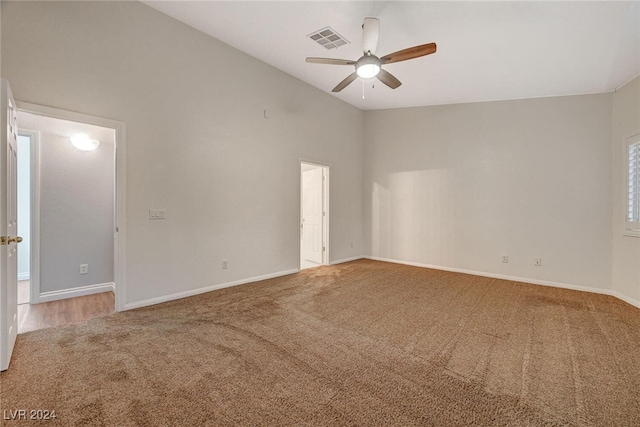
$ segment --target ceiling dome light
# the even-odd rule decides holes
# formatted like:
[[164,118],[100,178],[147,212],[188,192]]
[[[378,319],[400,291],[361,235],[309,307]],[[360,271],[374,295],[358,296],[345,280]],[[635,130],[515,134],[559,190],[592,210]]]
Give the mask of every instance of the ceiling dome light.
[[376,76],[380,72],[381,66],[381,62],[379,58],[374,55],[369,54],[360,58],[355,64],[356,72],[360,78],[371,78]]
[[70,136],[70,140],[74,147],[80,150],[85,151],[91,151],[97,149],[100,143],[101,142],[95,139],[91,139],[88,135],[84,134],[79,134],[71,137]]

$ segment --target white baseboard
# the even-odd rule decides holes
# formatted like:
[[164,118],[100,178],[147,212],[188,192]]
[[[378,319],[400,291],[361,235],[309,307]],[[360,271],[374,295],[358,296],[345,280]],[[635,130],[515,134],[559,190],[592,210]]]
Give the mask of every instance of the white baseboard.
[[125,310],[134,309],[179,299],[196,295],[221,289],[269,279],[297,273],[301,270],[297,269],[292,269],[275,273],[243,279],[235,281],[214,285],[162,296],[140,301],[133,302],[125,304]]
[[18,281],[21,281],[30,280],[30,272],[24,272],[22,273],[18,273],[17,278]]
[[607,295],[615,297],[624,301],[636,307],[640,308],[640,301],[634,299],[624,295],[616,291],[607,289],[595,288],[550,281],[499,274],[443,266],[428,264],[405,261],[394,259],[370,256],[367,256],[363,258],[374,260],[393,263],[433,269],[460,273],[505,280],[524,283],[561,288]]
[[115,292],[115,284],[112,282],[107,283],[97,284],[55,291],[43,292],[39,294],[39,303],[47,302],[64,299],[106,292]]
[[640,308],[640,300],[636,300],[623,294],[619,292],[614,290],[610,290],[605,294],[615,297],[632,305],[636,307]]
[[345,258],[333,261],[329,264],[332,265],[339,264],[353,261],[365,258],[364,256],[354,256],[356,257]]

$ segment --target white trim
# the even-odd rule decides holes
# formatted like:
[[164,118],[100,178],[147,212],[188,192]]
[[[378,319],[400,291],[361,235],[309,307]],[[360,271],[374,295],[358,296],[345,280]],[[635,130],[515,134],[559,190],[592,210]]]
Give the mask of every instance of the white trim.
[[604,294],[612,296],[628,303],[636,307],[640,308],[640,300],[636,300],[617,291],[613,290],[606,290],[608,291],[598,292],[596,293],[604,293]]
[[124,123],[120,123],[115,129],[116,137],[116,142],[115,165],[116,169],[115,180],[116,193],[115,208],[115,217],[116,221],[114,235],[114,278],[116,285],[117,292],[115,292],[115,308],[116,312],[125,310],[126,300],[126,131]]
[[623,180],[623,191],[622,189],[624,218],[623,225],[623,236],[632,237],[640,237],[640,222],[635,222],[629,221],[628,215],[629,203],[629,147],[634,144],[640,143],[640,133],[634,132],[624,136],[623,155],[623,165],[622,170]]
[[40,303],[40,132],[36,130],[24,129],[19,129],[19,135],[28,136],[30,139],[30,235],[30,270],[29,277],[21,280],[30,280],[30,303],[35,304]]
[[116,196],[115,205],[114,256],[114,270],[115,298],[115,311],[125,310],[126,296],[126,127],[124,122],[43,106],[20,101],[16,101],[18,110],[33,114],[94,125],[109,128],[115,130],[115,192]]
[[[23,137],[28,138],[29,170],[27,196],[29,200],[29,212],[28,216],[29,222],[29,236],[33,235],[32,218],[34,207],[32,202],[33,200],[34,188],[34,175],[37,171],[34,171],[34,152],[38,146],[39,134],[38,132],[18,127],[18,137]],[[25,244],[24,241],[20,246],[28,244],[29,264],[28,270],[22,272],[18,271],[17,280],[20,281],[30,280],[31,274],[32,251],[34,250],[34,246],[30,237]],[[25,175],[20,172],[20,167],[18,163],[18,188],[21,186],[21,178]],[[29,287],[30,299],[32,292],[32,287],[29,283]],[[18,190],[18,201],[20,201],[21,195],[20,191]],[[18,253],[18,266],[20,263],[20,257]],[[23,218],[19,216],[18,222]]]
[[191,290],[157,297],[145,300],[128,303],[125,306],[125,310],[134,309],[188,297],[221,289],[260,281],[297,273],[301,270],[297,268],[279,272],[237,280],[220,284],[208,286]]
[[31,258],[30,263],[30,270],[31,274],[30,285],[30,303],[35,304],[40,302],[40,211],[41,189],[40,173],[41,161],[41,153],[40,132],[36,131],[31,140],[31,219],[31,229],[30,237],[31,245],[30,254]]
[[40,299],[40,302],[47,302],[70,298],[89,295],[106,292],[115,292],[115,284],[112,282],[107,283],[97,284],[55,291],[44,292],[39,295]]
[[470,270],[429,264],[405,261],[394,259],[370,256],[365,256],[366,259],[413,266],[453,272],[473,275],[530,284],[554,287],[606,295],[613,296],[639,308],[640,308],[640,301],[631,298],[613,290],[587,287],[537,279],[528,278]]
[[330,262],[330,265],[334,265],[344,263],[358,260],[368,258],[364,256],[355,256],[353,257],[345,258],[337,260]]
[[322,166],[323,186],[323,249],[324,247],[323,256],[323,265],[329,265],[330,263],[330,224],[329,225],[330,217],[330,170],[329,166]]
[[328,163],[319,163],[317,162],[312,160],[308,160],[304,158],[300,157],[299,160],[299,164],[304,163],[312,166],[321,167],[325,167],[330,168],[332,164]]
[[33,114],[66,120],[85,123],[113,129],[119,128],[123,123],[118,121],[71,111],[24,102],[16,100],[18,111],[22,111]]

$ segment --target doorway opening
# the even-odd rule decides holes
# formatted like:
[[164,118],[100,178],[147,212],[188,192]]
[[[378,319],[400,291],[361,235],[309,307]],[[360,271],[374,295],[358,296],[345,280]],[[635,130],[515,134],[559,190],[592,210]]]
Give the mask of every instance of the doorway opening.
[[300,177],[301,187],[300,222],[300,270],[328,264],[329,256],[328,250],[329,246],[329,166],[305,162],[301,162],[301,173]]
[[[115,291],[114,268],[115,198],[115,130],[110,128],[19,111],[18,122],[20,129],[31,129],[23,132],[23,143],[33,145],[38,156],[25,156],[24,164],[20,164],[20,145],[18,151],[18,190],[23,189],[23,198],[18,197],[18,206],[28,198],[33,208],[31,221],[25,207],[22,217],[18,212],[18,223],[33,239],[23,240],[18,252],[18,280],[28,278],[30,283],[30,303],[42,303],[95,294]],[[33,180],[35,185],[30,186],[30,170],[37,171],[39,179]],[[29,255],[32,247],[37,259],[33,260]],[[87,144],[93,140],[92,146],[77,145],[81,143]],[[20,298],[21,282],[17,291]],[[23,172],[21,166],[28,170]]]
[[[24,304],[46,304],[24,308],[23,312],[51,311],[50,304],[67,305],[66,299],[80,297],[87,298],[87,304],[110,299],[111,311],[124,311],[124,257],[125,147],[123,123],[72,112],[18,102],[19,139],[24,146],[19,146],[19,159],[24,158],[23,163],[18,165],[18,201],[23,213],[18,222],[22,233],[27,236],[18,255],[18,300]],[[28,299],[24,288],[25,282],[29,288]],[[108,298],[94,296],[112,295]]]

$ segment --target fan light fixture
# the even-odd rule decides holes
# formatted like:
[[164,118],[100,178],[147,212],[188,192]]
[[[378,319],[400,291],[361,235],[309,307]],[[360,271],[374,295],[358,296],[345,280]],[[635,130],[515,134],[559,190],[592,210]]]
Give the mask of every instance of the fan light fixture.
[[74,147],[80,150],[85,151],[91,151],[97,149],[100,143],[101,142],[95,139],[91,139],[88,135],[84,134],[79,134],[71,137],[70,136],[70,140]]
[[380,71],[381,67],[381,62],[379,58],[369,53],[369,54],[362,57],[356,62],[355,66],[357,75],[362,78],[372,78],[378,75]]

